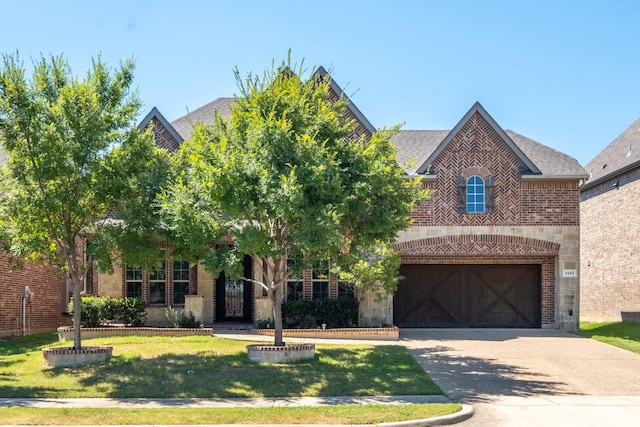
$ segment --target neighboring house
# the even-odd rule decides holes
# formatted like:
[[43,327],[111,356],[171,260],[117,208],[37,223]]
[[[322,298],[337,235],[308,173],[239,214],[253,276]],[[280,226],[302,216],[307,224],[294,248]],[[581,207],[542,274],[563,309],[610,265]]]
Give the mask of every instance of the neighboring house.
[[581,319],[587,321],[615,321],[640,319],[640,231],[640,224],[634,219],[640,207],[640,119],[638,119],[585,166],[590,177],[581,188],[581,266],[580,298]]
[[[360,326],[377,326],[392,324],[405,327],[542,327],[575,329],[578,316],[579,214],[579,184],[586,176],[584,169],[572,158],[514,132],[502,130],[480,104],[475,104],[452,131],[401,131],[392,139],[398,148],[398,160],[403,163],[414,160],[408,174],[422,176],[425,188],[435,190],[432,197],[414,211],[414,226],[399,234],[397,247],[402,255],[401,274],[405,277],[395,295],[378,302],[372,295],[355,292],[347,285],[329,276],[327,266],[321,266],[287,282],[286,298],[358,298],[360,302]],[[97,294],[115,296],[139,296],[150,304],[148,324],[164,324],[164,309],[169,306],[191,311],[206,325],[228,322],[253,322],[271,317],[270,302],[260,287],[225,277],[213,277],[200,266],[190,268],[185,260],[170,260],[159,270],[148,273],[129,265],[118,269],[114,275],[100,277],[97,284]],[[227,117],[234,98],[220,98],[170,123],[154,108],[141,123],[142,128],[152,123],[158,145],[172,151],[191,136],[193,122],[211,123],[215,111]],[[360,123],[355,134],[369,136],[376,130],[351,101],[346,114]],[[244,272],[251,277],[262,277],[262,264],[247,258]],[[343,95],[340,87],[332,81],[334,96]],[[327,75],[321,67],[317,73]]]
[[[71,324],[71,319],[67,312],[67,305],[68,299],[61,273],[56,269],[27,262],[17,265],[12,261],[9,253],[0,251],[0,336],[22,335],[43,332],[54,331],[57,327]],[[6,161],[6,154],[0,146],[0,165]]]

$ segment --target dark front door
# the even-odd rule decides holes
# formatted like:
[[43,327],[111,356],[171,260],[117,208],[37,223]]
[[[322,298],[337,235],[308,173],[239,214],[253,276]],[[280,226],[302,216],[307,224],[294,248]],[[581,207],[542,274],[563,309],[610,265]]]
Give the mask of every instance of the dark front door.
[[[248,282],[238,279],[232,278],[222,272],[216,280],[216,322],[252,322],[252,294],[253,286]],[[245,277],[250,277],[251,273],[251,264],[252,260],[250,256],[245,256],[243,261]]]
[[541,326],[541,265],[430,265],[406,264],[401,266],[400,273],[404,278],[400,283],[394,298],[394,321],[397,326],[404,327],[485,327],[489,328],[508,327],[536,328]]

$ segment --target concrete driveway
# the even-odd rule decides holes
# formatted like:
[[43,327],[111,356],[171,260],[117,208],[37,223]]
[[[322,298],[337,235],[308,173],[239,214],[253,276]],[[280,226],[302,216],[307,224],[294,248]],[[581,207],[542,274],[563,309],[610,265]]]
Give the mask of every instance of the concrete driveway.
[[403,329],[400,335],[401,343],[411,350],[418,361],[434,380],[452,400],[473,405],[476,411],[471,419],[458,425],[468,426],[640,426],[640,355],[561,331],[541,329]]

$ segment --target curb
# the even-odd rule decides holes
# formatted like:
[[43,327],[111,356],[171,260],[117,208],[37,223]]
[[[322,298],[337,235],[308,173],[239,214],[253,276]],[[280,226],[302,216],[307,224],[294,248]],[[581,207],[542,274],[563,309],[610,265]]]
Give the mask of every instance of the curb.
[[475,411],[473,407],[469,405],[462,405],[462,409],[456,413],[433,418],[384,423],[377,424],[376,427],[427,427],[432,426],[453,425],[467,420],[472,417]]

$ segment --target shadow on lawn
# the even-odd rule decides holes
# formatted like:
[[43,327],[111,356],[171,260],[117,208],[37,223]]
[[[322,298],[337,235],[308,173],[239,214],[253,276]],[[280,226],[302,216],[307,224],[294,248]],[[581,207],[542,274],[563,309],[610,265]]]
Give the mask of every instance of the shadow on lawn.
[[222,355],[205,352],[190,354],[166,354],[150,359],[124,355],[114,357],[109,363],[81,368],[61,368],[48,370],[48,375],[73,374],[77,371],[82,386],[102,390],[107,396],[117,398],[133,397],[152,398],[231,398],[244,397],[369,395],[418,394],[441,394],[440,390],[413,360],[409,353],[400,351],[398,346],[383,346],[367,351],[344,348],[317,349],[315,360],[286,364],[258,364],[249,361],[246,351]]
[[38,351],[44,347],[50,346],[58,343],[57,333],[45,333],[41,334],[37,334],[18,337],[12,337],[4,339],[0,337],[0,356],[6,356],[16,354],[22,354],[34,351]]

